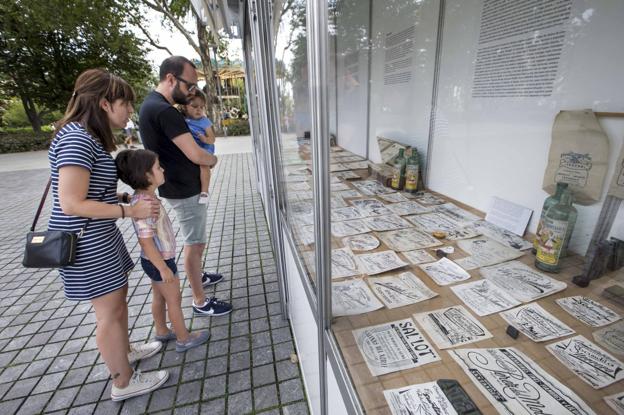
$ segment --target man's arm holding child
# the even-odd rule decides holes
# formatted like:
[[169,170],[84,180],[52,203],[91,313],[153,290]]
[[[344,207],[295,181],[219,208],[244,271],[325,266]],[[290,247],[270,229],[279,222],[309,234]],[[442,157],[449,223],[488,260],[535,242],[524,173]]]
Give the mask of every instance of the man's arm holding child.
[[217,162],[217,157],[201,149],[197,144],[190,133],[185,133],[176,137],[172,140],[177,147],[184,153],[186,157],[194,163],[200,165],[205,165],[213,168]]

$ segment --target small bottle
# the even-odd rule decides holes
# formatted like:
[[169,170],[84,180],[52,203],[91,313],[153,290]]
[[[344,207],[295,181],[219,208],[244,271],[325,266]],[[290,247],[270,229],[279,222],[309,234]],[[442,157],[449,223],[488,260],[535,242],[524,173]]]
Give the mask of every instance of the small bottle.
[[561,267],[560,261],[562,252],[568,232],[572,232],[570,219],[577,210],[572,206],[572,193],[567,189],[561,196],[561,200],[555,205],[549,208],[544,217],[543,224],[539,238],[535,266],[544,271],[556,273],[560,271]]
[[550,196],[545,199],[538,224],[533,243],[532,253],[537,254],[538,242],[543,222],[544,217],[549,208],[557,204],[559,201],[564,190],[568,188],[568,183],[557,183],[555,194]]
[[411,155],[408,159],[406,164],[405,181],[405,191],[412,193],[416,193],[417,192],[419,176],[419,159],[417,150],[413,146],[411,149]]
[[399,149],[399,155],[395,159],[393,165],[394,169],[391,181],[391,187],[396,190],[399,190],[403,188],[405,176],[406,163],[404,155],[404,149]]

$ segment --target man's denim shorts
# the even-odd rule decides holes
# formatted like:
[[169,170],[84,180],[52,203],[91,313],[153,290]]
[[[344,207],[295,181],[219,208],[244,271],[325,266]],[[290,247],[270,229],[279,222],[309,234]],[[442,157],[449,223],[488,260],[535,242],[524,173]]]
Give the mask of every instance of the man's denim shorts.
[[165,199],[169,205],[173,208],[176,214],[185,245],[206,244],[207,205],[199,203],[199,194],[183,199]]
[[[144,271],[151,280],[155,282],[161,282],[163,281],[159,271],[153,264],[152,262],[145,258],[141,257],[141,264]],[[177,267],[174,259],[166,259],[165,262],[167,266],[171,269],[174,275],[177,275]]]

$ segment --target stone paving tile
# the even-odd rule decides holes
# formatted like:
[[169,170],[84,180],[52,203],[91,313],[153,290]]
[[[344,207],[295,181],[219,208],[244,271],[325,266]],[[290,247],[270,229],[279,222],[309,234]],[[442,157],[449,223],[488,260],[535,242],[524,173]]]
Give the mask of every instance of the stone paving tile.
[[[183,353],[176,353],[174,341],[167,344],[164,351],[135,365],[143,371],[165,368],[171,373],[165,386],[151,394],[116,403],[110,400],[110,383],[108,372],[99,355],[95,341],[95,317],[90,302],[77,303],[64,299],[58,271],[21,268],[23,238],[48,175],[46,169],[0,174],[0,208],[4,213],[0,228],[0,321],[0,414],[106,414],[231,414],[260,413],[266,415],[281,414],[309,414],[299,368],[288,360],[294,349],[289,322],[282,318],[275,265],[262,203],[255,188],[254,165],[250,154],[223,155],[213,174],[211,198],[208,208],[208,245],[204,255],[205,269],[222,271],[227,280],[205,292],[233,302],[235,309],[229,316],[210,318],[192,316],[190,287],[183,271],[183,253],[177,258],[183,290],[183,311],[192,330],[210,329],[212,338],[208,344]],[[129,328],[132,342],[146,342],[154,337],[151,312],[151,284],[138,266],[129,276]],[[118,221],[131,257],[138,261],[140,250],[130,221]],[[179,246],[183,243],[174,213],[167,205]],[[39,221],[46,224],[49,213],[49,200]]]

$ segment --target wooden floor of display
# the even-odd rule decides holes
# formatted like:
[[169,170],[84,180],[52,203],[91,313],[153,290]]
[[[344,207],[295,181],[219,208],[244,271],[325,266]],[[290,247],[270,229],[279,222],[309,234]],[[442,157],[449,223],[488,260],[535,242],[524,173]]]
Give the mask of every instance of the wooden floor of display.
[[[449,354],[447,350],[436,349],[442,360],[416,368],[379,376],[372,376],[355,342],[352,330],[412,317],[414,314],[456,305],[464,305],[448,286],[437,286],[416,264],[400,269],[412,271],[431,289],[438,293],[437,297],[415,304],[394,309],[385,308],[362,315],[335,317],[332,327],[353,382],[366,413],[372,415],[391,414],[383,394],[385,390],[444,379],[454,379],[458,381],[476,404],[483,414],[498,414],[496,410]],[[613,410],[603,401],[604,397],[624,390],[624,382],[620,381],[599,390],[594,389],[558,361],[544,346],[550,342],[535,343],[522,334],[515,340],[505,333],[508,323],[498,314],[480,317],[472,313],[492,334],[493,338],[464,346],[466,348],[491,348],[514,347],[525,354],[544,370],[575,392],[598,414],[613,414]],[[577,295],[584,295],[605,304],[620,314],[624,314],[624,309],[600,296],[602,289],[616,278],[624,282],[624,275],[608,275],[592,282],[588,288],[580,288],[571,282],[572,277],[581,274],[584,258],[578,255],[571,255],[563,260],[563,269],[559,274],[547,273],[551,277],[567,283],[568,287],[563,291],[535,301],[545,309],[580,334],[593,341],[592,332],[598,330],[582,323],[571,316],[555,303],[556,299]],[[438,194],[431,192],[481,217],[483,213],[466,205]],[[535,256],[528,252],[518,260],[534,267]],[[457,247],[455,252],[447,257],[452,260],[467,256]],[[469,272],[472,278],[466,282],[482,279],[477,269]],[[380,246],[370,253],[389,249],[382,241]],[[334,248],[342,246],[339,239],[335,238]],[[454,241],[443,240],[444,244],[456,246]],[[434,249],[426,250],[434,255]],[[425,338],[431,340],[424,331]]]

